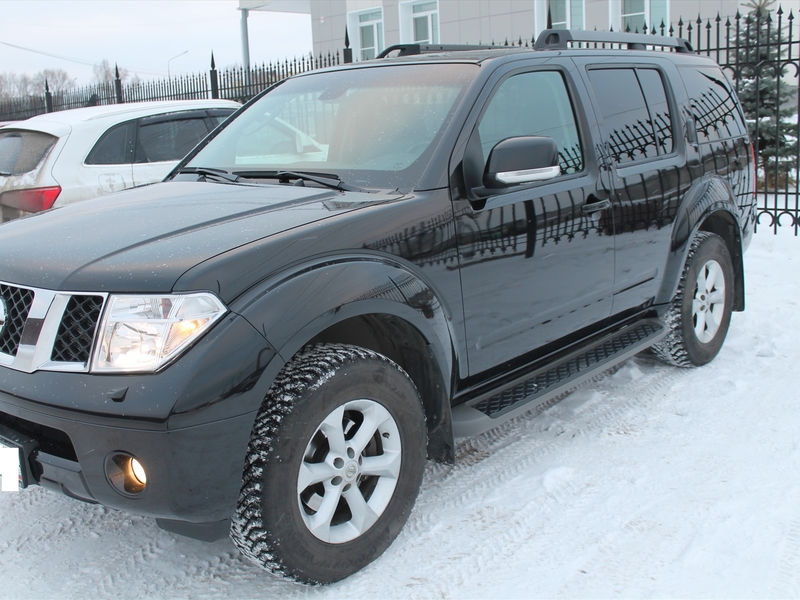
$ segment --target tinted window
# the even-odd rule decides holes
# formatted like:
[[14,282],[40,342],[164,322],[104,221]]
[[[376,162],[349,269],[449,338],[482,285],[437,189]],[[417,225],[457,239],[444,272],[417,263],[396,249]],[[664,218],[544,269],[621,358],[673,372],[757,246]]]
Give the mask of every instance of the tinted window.
[[512,76],[500,84],[485,111],[478,128],[484,163],[494,145],[506,138],[529,135],[552,137],[558,145],[560,167],[565,175],[583,170],[583,160],[579,137],[572,106],[562,75],[557,72],[547,72],[541,71]]
[[746,130],[740,114],[732,90],[720,69],[710,68],[682,68],[681,72],[690,100],[691,108],[696,126],[698,142],[700,143],[744,135]]
[[90,152],[86,160],[87,164],[101,165],[130,163],[132,158],[134,123],[129,122],[114,126],[103,134]]
[[226,120],[234,111],[235,113],[235,109],[211,109],[207,111],[208,117],[209,115],[210,129],[213,129]]
[[658,156],[658,144],[654,129],[636,73],[633,69],[594,69],[589,71],[589,76],[604,124],[606,141],[609,145],[612,159],[621,164]]
[[662,78],[659,72],[654,69],[637,69],[636,73],[639,78],[646,102],[655,131],[659,154],[667,154],[672,152],[673,146],[672,119],[670,115],[669,106]]
[[203,117],[198,118],[163,121],[140,125],[138,134],[135,163],[168,161],[176,161],[181,159],[204,138],[208,131]]
[[0,132],[0,173],[4,174],[17,175],[32,171],[41,161],[58,139],[53,136],[39,132],[11,130]]

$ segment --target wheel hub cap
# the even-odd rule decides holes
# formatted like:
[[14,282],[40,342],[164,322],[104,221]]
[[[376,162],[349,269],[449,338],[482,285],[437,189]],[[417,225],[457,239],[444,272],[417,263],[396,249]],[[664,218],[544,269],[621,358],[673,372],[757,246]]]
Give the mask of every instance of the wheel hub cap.
[[697,338],[701,343],[709,343],[714,339],[720,327],[725,310],[725,279],[721,267],[718,262],[712,259],[706,262],[699,271],[695,284],[695,292],[692,304],[692,322],[694,331]]
[[394,494],[402,460],[402,451],[398,427],[393,417],[380,403],[365,398],[348,402],[332,411],[319,425],[308,443],[298,472],[297,495],[301,515],[308,530],[317,538],[328,543],[345,543],[358,537],[374,525],[386,509]]
[[343,475],[345,480],[350,481],[355,480],[359,473],[359,469],[358,464],[354,462],[350,462],[345,467]]

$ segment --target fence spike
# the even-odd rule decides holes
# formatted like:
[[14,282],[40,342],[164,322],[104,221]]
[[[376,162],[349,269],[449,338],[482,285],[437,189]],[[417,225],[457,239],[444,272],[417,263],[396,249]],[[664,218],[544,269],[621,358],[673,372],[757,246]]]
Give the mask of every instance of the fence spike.
[[215,70],[216,69],[214,55],[212,50],[211,55],[211,70]]

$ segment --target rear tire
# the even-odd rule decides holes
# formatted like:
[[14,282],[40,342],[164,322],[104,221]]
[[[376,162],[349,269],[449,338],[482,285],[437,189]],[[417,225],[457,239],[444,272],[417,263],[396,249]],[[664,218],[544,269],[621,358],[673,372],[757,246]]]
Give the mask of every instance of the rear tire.
[[407,520],[419,490],[426,456],[426,431],[421,401],[412,380],[399,366],[380,354],[359,347],[343,345],[320,345],[303,352],[289,362],[273,384],[258,415],[251,436],[237,511],[232,524],[231,537],[243,554],[270,571],[303,583],[331,583],[345,578],[373,561],[391,544]]
[[729,327],[734,293],[734,272],[729,252],[723,240],[715,234],[699,231],[691,244],[678,288],[665,318],[670,331],[666,337],[652,347],[654,354],[664,362],[683,367],[701,366],[713,360],[721,349]]

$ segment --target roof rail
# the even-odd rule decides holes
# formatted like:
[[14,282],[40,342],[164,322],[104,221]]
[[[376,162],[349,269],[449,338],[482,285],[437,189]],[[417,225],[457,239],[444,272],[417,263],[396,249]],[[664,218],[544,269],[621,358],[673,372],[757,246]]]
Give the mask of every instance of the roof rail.
[[576,30],[546,29],[539,35],[534,45],[534,50],[567,49],[570,42],[578,42],[612,44],[626,44],[629,50],[644,50],[648,46],[660,46],[674,48],[677,53],[692,53],[693,49],[691,45],[686,39],[634,33],[586,31]]
[[399,57],[423,54],[427,53],[446,52],[468,51],[473,50],[500,49],[505,48],[505,46],[475,45],[432,44],[397,44],[384,49],[376,58],[378,59],[385,58],[391,53],[395,51],[399,51],[397,55]]

